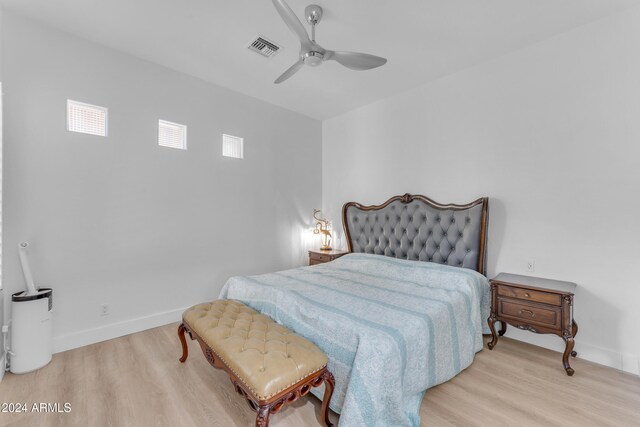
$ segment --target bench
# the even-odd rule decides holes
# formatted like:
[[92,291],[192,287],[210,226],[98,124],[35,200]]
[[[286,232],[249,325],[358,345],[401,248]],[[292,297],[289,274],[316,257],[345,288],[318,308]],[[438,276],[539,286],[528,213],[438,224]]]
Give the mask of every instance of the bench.
[[334,388],[334,377],[327,368],[328,358],[317,346],[267,317],[237,301],[231,300],[217,300],[210,303],[199,304],[185,311],[178,332],[183,352],[180,362],[184,363],[189,355],[185,334],[198,341],[206,358],[211,365],[227,372],[237,392],[246,398],[251,408],[257,412],[256,427],[268,427],[270,414],[279,412],[286,404],[291,403],[304,396],[313,388],[325,384],[325,390],[321,410],[321,417],[327,427],[332,426],[328,416],[329,404]]

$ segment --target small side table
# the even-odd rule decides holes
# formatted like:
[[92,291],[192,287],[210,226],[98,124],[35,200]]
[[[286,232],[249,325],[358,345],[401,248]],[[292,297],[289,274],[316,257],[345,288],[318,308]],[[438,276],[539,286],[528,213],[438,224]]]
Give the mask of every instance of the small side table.
[[309,250],[309,265],[314,265],[329,262],[334,260],[348,253],[347,251],[339,250]]
[[[577,323],[573,319],[573,300],[576,283],[511,274],[501,273],[490,281],[492,296],[491,312],[488,322],[492,335],[492,341],[488,343],[488,349],[493,349],[497,343],[498,337],[504,335],[507,323],[521,329],[544,334],[555,334],[563,338],[566,344],[562,360],[567,375],[572,376],[575,372],[569,363],[569,356],[574,357],[578,354],[574,350],[574,339],[578,331]],[[501,321],[501,328],[498,335],[494,325],[496,321]]]

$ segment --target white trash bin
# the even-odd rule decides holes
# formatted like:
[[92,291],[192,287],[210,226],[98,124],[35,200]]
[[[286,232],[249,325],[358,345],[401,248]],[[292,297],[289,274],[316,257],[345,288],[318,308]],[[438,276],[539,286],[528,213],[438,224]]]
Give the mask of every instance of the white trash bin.
[[20,374],[36,370],[48,364],[52,358],[52,288],[40,288],[34,295],[26,291],[19,292],[12,295],[11,349],[10,354],[10,371],[15,374]]

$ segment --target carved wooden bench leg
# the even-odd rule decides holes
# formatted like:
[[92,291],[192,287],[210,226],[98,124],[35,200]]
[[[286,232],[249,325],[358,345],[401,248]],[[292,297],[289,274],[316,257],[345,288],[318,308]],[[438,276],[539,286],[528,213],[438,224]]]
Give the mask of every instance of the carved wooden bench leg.
[[181,323],[178,328],[178,335],[182,345],[182,349],[183,353],[181,358],[179,359],[181,363],[183,363],[187,360],[188,354],[188,348],[185,335],[186,328],[185,328],[184,324]]
[[324,421],[326,427],[333,427],[333,425],[329,419],[329,404],[334,390],[335,382],[334,377],[331,372],[327,370],[322,376],[325,384],[325,391],[322,404],[321,411],[321,415]]
[[271,405],[267,405],[263,406],[260,406],[257,411],[256,422],[256,427],[268,427],[269,421],[269,417],[271,409]]

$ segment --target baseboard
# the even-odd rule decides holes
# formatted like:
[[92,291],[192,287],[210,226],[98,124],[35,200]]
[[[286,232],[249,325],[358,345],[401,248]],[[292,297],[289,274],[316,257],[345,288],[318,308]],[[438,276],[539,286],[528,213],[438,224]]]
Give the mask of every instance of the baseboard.
[[57,353],[112,339],[179,321],[182,314],[188,307],[178,309],[164,312],[111,324],[92,329],[84,330],[53,338],[53,352]]
[[[617,352],[587,343],[581,342],[578,333],[575,349],[578,353],[578,358],[586,360],[617,369],[636,375],[640,375],[640,358],[638,355],[622,353]],[[556,336],[546,335],[538,335],[518,330],[514,328],[509,328],[506,336],[521,341],[560,352],[564,351],[564,342]]]

